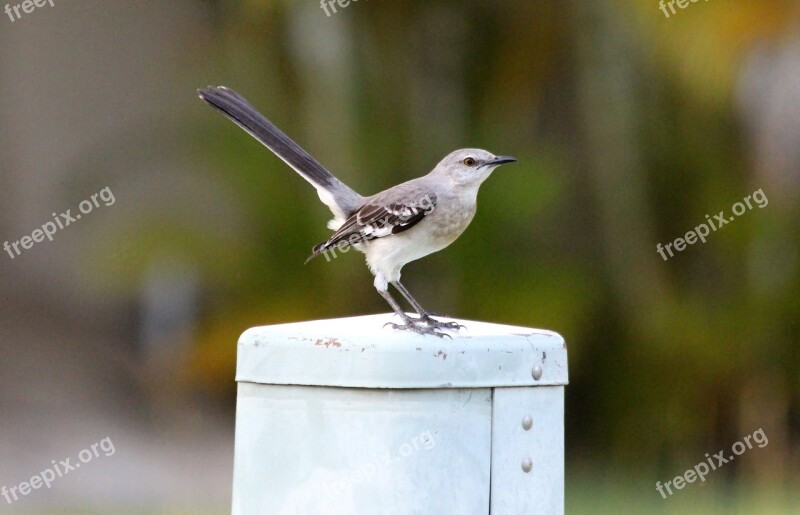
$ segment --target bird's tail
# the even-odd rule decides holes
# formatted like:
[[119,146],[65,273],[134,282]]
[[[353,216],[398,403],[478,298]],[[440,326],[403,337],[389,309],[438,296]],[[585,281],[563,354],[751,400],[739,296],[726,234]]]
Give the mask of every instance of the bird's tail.
[[363,204],[363,197],[336,178],[317,161],[261,114],[243,97],[228,87],[210,87],[198,90],[199,97],[224,114],[268,148],[316,188],[320,198],[331,210],[338,219],[344,220]]

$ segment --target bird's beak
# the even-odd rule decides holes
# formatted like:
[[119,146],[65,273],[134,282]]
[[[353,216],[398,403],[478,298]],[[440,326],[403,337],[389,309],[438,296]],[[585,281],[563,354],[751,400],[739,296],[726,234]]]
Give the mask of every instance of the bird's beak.
[[508,156],[496,156],[495,158],[487,162],[486,161],[486,165],[492,166],[496,166],[509,163],[516,162],[517,160],[516,158]]

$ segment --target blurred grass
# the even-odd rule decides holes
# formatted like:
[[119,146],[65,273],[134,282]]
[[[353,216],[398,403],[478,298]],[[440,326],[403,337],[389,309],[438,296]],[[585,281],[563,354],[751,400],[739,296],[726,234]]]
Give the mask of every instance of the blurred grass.
[[708,476],[705,483],[691,483],[664,499],[656,490],[654,481],[645,481],[634,476],[623,479],[617,478],[611,479],[603,475],[577,472],[568,474],[565,514],[574,515],[591,515],[598,514],[621,515],[636,514],[693,515],[792,515],[800,513],[800,491],[777,488],[737,489],[718,485],[717,478]]

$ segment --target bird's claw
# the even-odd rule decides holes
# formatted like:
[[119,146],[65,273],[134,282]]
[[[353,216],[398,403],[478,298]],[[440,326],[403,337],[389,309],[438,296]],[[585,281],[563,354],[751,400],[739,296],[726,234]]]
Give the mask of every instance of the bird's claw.
[[409,330],[421,335],[432,335],[440,338],[447,337],[453,339],[450,335],[438,331],[436,327],[430,326],[424,326],[417,323],[413,320],[409,320],[404,324],[398,324],[391,322],[387,322],[383,327],[389,326],[396,330]]
[[467,328],[463,325],[453,321],[446,322],[437,320],[429,316],[423,316],[418,320],[433,328],[438,329],[453,330],[458,331],[461,329],[465,329]]

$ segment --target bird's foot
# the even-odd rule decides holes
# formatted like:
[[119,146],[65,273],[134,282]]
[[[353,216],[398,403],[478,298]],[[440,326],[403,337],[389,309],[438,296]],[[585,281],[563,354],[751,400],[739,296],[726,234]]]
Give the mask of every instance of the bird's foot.
[[432,328],[436,329],[453,330],[457,331],[461,329],[465,329],[467,328],[463,325],[453,321],[449,321],[447,322],[438,320],[426,314],[421,316],[418,321],[423,323]]
[[405,324],[398,324],[390,322],[386,323],[383,327],[389,326],[396,330],[404,330],[411,331],[424,336],[427,335],[432,335],[440,338],[447,337],[453,339],[450,335],[440,332],[435,326],[422,325],[418,323],[418,321],[412,319],[408,319]]

